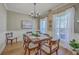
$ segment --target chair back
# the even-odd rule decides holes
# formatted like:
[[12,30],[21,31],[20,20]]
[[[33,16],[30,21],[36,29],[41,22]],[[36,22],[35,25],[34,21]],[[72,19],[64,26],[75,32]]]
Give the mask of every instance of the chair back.
[[26,35],[32,35],[32,31],[28,31],[30,32],[26,32]]
[[31,41],[29,37],[27,35],[23,35],[23,43],[24,41],[23,46],[24,48],[28,48],[29,45]]
[[6,33],[6,37],[7,39],[11,37],[13,37],[13,33],[11,31],[10,33]]
[[30,39],[27,35],[23,35],[23,38],[24,42],[29,42],[30,40]]
[[51,46],[55,44],[56,44],[56,48],[59,49],[59,45],[60,39],[53,41],[52,39],[51,42]]
[[50,38],[46,38],[42,40],[41,43],[43,45],[47,44],[50,45],[51,38],[50,40]]

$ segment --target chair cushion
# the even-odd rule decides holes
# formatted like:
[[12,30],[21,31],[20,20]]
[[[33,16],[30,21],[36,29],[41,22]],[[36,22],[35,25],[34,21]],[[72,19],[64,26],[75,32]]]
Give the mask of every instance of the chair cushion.
[[[48,45],[46,46],[44,45],[41,46],[41,49],[47,53],[49,54],[50,52],[50,48],[48,47],[46,47],[50,45],[45,44]],[[57,47],[57,44],[53,44],[55,45],[52,45],[51,51],[54,52]]]
[[50,51],[49,47],[48,47],[44,45],[43,46],[42,44],[41,49],[47,53],[50,53]]
[[56,44],[52,45],[52,49],[51,47],[52,52],[57,48],[59,47],[57,46],[59,45]]
[[12,39],[11,40],[15,39],[15,37],[8,37],[8,39]]
[[29,49],[31,49],[39,46],[37,45],[39,44],[35,44],[31,42],[29,45]]
[[7,35],[7,38],[13,37],[11,35]]

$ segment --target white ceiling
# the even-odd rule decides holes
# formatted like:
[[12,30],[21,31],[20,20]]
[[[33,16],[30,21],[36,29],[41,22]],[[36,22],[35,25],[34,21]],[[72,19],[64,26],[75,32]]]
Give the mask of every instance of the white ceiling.
[[[33,3],[6,3],[6,6],[7,10],[21,13],[29,15],[30,12],[33,11],[33,7],[34,7]],[[48,14],[48,10],[53,9],[62,4],[60,3],[37,3],[36,6],[36,8],[39,12],[41,16],[44,16]]]

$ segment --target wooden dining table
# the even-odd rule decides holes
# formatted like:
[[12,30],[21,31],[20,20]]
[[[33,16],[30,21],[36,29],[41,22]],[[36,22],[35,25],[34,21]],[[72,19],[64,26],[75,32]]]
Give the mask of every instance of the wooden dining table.
[[32,43],[38,43],[39,44],[39,48],[40,54],[41,56],[41,48],[42,42],[46,40],[50,40],[50,37],[42,34],[39,35],[39,36],[27,35],[30,39]]
[[[28,36],[30,41],[32,42],[30,43],[38,44],[38,52],[37,53],[41,55],[41,51],[43,51],[42,48],[44,46],[49,47],[47,48],[51,49],[50,45],[53,41],[53,45],[55,41],[56,43],[56,40],[51,38],[49,35],[41,34],[40,34],[36,36],[31,34],[27,34],[27,36]],[[33,45],[30,45],[31,48]]]
[[40,41],[49,40],[50,37],[46,36],[47,35],[40,34],[39,36],[27,35],[30,39],[32,42]]

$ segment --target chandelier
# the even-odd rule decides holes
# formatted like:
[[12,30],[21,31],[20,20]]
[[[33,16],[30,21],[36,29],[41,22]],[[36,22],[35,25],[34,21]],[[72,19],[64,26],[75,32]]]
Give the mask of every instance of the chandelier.
[[35,18],[40,16],[40,14],[36,9],[36,3],[32,4],[34,5],[34,11],[31,11],[29,15],[29,16],[33,16],[31,17]]

